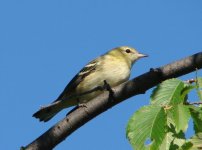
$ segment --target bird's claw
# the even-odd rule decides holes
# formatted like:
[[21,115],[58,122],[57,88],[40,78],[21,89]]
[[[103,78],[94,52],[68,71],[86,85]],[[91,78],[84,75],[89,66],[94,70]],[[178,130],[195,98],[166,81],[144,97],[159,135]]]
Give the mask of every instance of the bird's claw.
[[109,98],[111,102],[113,102],[115,98],[114,97],[114,92],[111,87],[109,83],[108,84],[106,80],[104,80],[104,84],[103,88],[107,90],[108,92],[109,90]]

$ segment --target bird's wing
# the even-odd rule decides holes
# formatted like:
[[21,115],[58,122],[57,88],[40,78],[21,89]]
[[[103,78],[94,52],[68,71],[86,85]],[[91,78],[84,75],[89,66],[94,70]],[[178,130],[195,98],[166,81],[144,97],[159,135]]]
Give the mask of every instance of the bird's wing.
[[98,58],[94,60],[89,63],[81,70],[80,71],[69,83],[65,88],[64,90],[57,99],[56,101],[64,99],[70,96],[75,93],[75,90],[76,88],[85,78],[86,77],[91,73],[94,72],[98,64],[98,59],[100,58]]

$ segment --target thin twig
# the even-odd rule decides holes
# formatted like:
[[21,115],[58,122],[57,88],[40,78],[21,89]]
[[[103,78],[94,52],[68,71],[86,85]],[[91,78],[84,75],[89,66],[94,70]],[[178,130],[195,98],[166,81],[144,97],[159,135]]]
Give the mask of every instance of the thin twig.
[[202,103],[202,102],[188,102],[185,104],[192,105],[201,105]]

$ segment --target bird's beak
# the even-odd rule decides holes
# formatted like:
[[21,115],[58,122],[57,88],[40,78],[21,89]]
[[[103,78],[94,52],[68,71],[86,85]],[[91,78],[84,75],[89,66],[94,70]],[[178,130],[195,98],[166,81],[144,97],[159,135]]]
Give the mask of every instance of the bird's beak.
[[147,57],[148,57],[148,55],[139,53],[137,54],[138,58]]

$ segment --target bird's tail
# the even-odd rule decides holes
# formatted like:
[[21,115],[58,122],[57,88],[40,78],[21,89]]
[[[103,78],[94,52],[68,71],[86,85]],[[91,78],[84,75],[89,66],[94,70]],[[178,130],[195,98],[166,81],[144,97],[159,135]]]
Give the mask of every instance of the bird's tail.
[[42,107],[40,110],[33,114],[33,117],[37,118],[41,121],[47,122],[48,121],[53,117],[60,111],[64,108],[62,105],[62,101],[57,101],[53,103],[48,106]]

